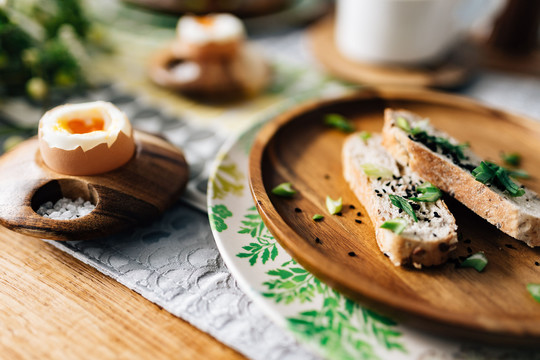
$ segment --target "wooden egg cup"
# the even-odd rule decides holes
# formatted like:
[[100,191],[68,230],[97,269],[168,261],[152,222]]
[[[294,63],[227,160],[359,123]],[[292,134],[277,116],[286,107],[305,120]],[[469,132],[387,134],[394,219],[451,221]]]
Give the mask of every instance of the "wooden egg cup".
[[[48,168],[41,157],[37,138],[29,139],[4,155],[0,161],[0,224],[16,232],[35,237],[57,240],[83,240],[105,236],[150,221],[158,216],[176,201],[185,188],[189,177],[188,165],[181,151],[163,139],[138,131],[133,131],[136,148],[134,156],[128,163],[117,169],[103,174],[88,176],[73,176],[60,174]],[[88,215],[73,220],[56,220],[44,217],[36,213],[37,209],[48,200],[54,202],[63,197],[74,199],[80,197],[95,204],[96,208]]]

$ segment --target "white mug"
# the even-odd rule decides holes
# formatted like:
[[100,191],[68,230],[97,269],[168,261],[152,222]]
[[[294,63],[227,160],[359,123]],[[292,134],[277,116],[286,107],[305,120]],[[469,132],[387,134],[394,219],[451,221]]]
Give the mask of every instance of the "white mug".
[[498,10],[503,2],[499,0],[337,0],[335,40],[338,50],[349,59],[360,62],[414,65],[433,62],[443,57],[464,32],[476,21],[484,21]]

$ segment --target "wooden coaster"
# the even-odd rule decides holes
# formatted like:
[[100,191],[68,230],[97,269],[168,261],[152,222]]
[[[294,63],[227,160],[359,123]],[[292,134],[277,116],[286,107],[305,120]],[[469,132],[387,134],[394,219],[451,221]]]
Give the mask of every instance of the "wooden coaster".
[[[135,130],[136,154],[126,165],[107,173],[91,176],[72,176],[56,173],[44,164],[40,154],[37,138],[29,139],[4,155],[0,161],[0,224],[14,231],[35,237],[57,240],[81,240],[101,237],[148,222],[156,217],[177,201],[188,181],[188,166],[181,151],[163,139]],[[73,220],[56,220],[37,215],[36,210],[47,201],[54,202],[63,197],[74,199],[81,197],[97,206],[90,214]]]
[[345,80],[363,85],[396,85],[426,87],[451,88],[461,85],[469,78],[472,68],[475,63],[475,52],[471,52],[468,45],[456,47],[460,51],[456,51],[449,56],[443,64],[419,67],[387,66],[356,62],[347,58],[337,50],[334,40],[334,17],[330,16],[315,24],[308,32],[308,36],[313,54],[330,73]]
[[[526,118],[487,107],[466,98],[415,88],[397,88],[366,89],[354,95],[302,105],[280,116],[266,125],[255,138],[249,165],[250,187],[259,212],[269,230],[293,258],[320,279],[358,301],[391,315],[405,324],[414,325],[425,330],[468,340],[479,340],[500,344],[518,344],[536,346],[540,343],[540,306],[527,291],[527,284],[540,282],[539,271],[540,247],[533,249],[503,233],[456,201],[446,195],[447,205],[455,217],[462,240],[449,262],[440,266],[420,270],[394,266],[378,248],[373,226],[363,205],[359,202],[342,175],[341,154],[343,143],[348,135],[324,125],[324,115],[332,113],[341,114],[351,120],[358,131],[380,132],[383,124],[383,112],[386,107],[408,109],[431,119],[432,124],[463,142],[470,142],[472,149],[485,159],[497,160],[501,151],[518,152],[523,156],[523,167],[533,177],[522,182],[532,189],[540,193],[540,124]],[[455,266],[457,261],[482,250],[490,261],[483,272]],[[297,193],[291,198],[277,197],[270,192],[274,187],[282,182],[291,182]],[[325,197],[343,198],[343,209],[340,215],[329,215],[325,205]],[[312,221],[313,214],[324,214],[324,219],[319,222]]]

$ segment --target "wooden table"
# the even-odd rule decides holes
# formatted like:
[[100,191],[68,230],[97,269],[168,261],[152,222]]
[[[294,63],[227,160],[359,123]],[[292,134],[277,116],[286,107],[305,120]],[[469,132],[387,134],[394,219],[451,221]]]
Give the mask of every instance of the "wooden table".
[[9,359],[177,359],[195,359],[210,358],[243,359],[244,357],[188,323],[176,317],[112,279],[41,240],[21,235],[0,227],[0,358]]

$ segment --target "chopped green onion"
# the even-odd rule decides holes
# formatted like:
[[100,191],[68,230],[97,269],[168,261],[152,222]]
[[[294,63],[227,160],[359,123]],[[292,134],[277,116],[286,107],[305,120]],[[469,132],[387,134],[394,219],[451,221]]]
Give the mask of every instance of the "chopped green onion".
[[525,191],[512,181],[509,177],[508,172],[503,168],[501,167],[497,169],[496,174],[497,178],[499,181],[505,188],[509,193],[512,197],[517,197],[521,196],[525,194]]
[[370,138],[371,138],[372,134],[371,133],[366,131],[363,131],[359,133],[359,137],[365,142]]
[[473,170],[472,173],[476,180],[482,183],[487,184],[489,183],[494,185],[502,191],[506,190],[510,195],[514,197],[518,197],[524,195],[525,191],[512,181],[509,177],[509,172],[505,169],[493,163],[485,161],[482,161],[480,165]]
[[520,154],[515,152],[511,153],[506,153],[502,152],[500,155],[501,158],[506,164],[517,167],[521,164],[521,156]]
[[482,272],[486,265],[487,265],[488,261],[484,253],[483,252],[479,252],[470,256],[466,259],[460,264],[460,267],[471,267],[477,270],[478,272]]
[[530,174],[526,171],[522,169],[517,169],[513,170],[509,169],[505,169],[507,170],[510,177],[517,178],[528,179],[530,178]]
[[496,168],[495,170],[493,166],[497,166],[496,165],[488,162],[482,161],[479,166],[475,168],[472,172],[472,174],[475,178],[478,181],[485,184],[493,181],[496,175]]
[[396,219],[389,220],[385,222],[380,226],[381,228],[390,230],[396,234],[398,235],[402,233],[406,228],[407,226],[407,222],[405,219],[401,218],[394,218]]
[[403,198],[403,197],[391,194],[390,193],[389,197],[393,205],[401,209],[406,213],[413,218],[415,222],[418,222],[418,219],[411,205],[407,199]]
[[430,183],[426,182],[416,187],[418,188],[416,188],[422,195],[419,197],[413,197],[408,199],[414,201],[419,202],[434,202],[438,200],[441,196],[441,191]]
[[291,183],[290,182],[286,182],[280,184],[274,188],[272,189],[272,193],[279,196],[286,197],[292,197],[296,192],[292,187]]
[[393,174],[392,171],[384,167],[370,163],[364,163],[366,164],[361,164],[360,166],[366,175],[373,178],[391,178]]
[[398,117],[396,120],[396,125],[400,128],[408,133],[412,132],[411,131],[411,128],[409,122],[403,117]]
[[538,302],[540,302],[540,284],[529,283],[528,285],[527,283],[527,289],[533,298]]
[[346,118],[341,115],[337,114],[327,114],[324,121],[327,126],[333,127],[344,132],[349,133],[356,131],[354,127]]
[[326,198],[326,206],[330,214],[333,215],[339,213],[342,209],[342,198],[340,197],[339,199],[335,200],[331,199],[328,195]]
[[315,221],[320,221],[325,218],[324,217],[324,216],[320,214],[316,214],[314,215],[313,215],[312,219]]

